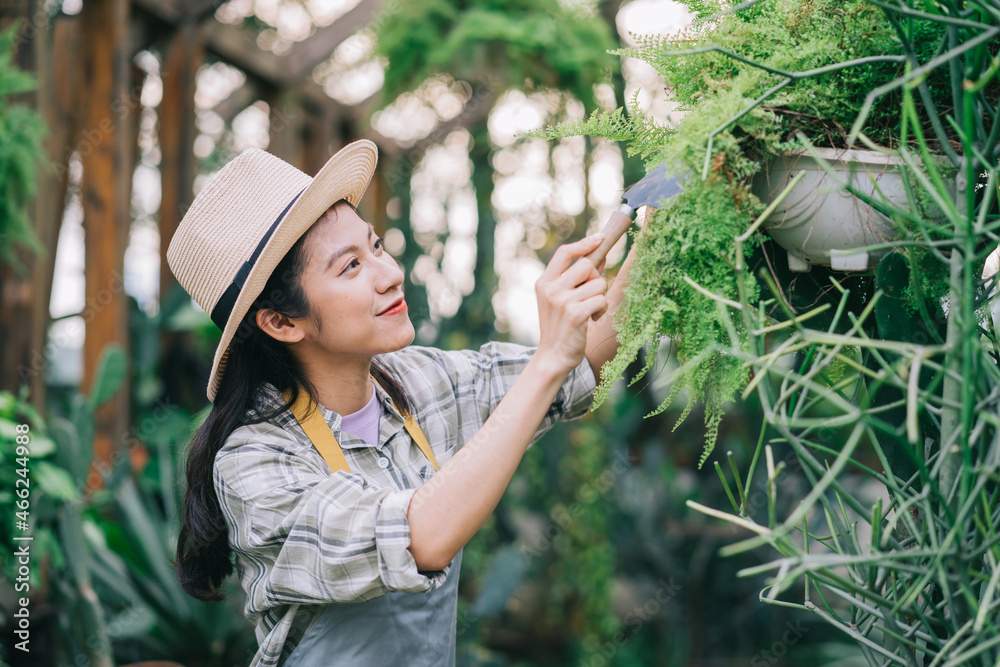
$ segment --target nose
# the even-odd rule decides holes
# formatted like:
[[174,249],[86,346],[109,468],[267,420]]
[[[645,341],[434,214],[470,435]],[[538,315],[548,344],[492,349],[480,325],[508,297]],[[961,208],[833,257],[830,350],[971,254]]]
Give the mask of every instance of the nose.
[[376,280],[376,288],[380,293],[384,293],[396,288],[402,284],[404,280],[404,274],[402,269],[395,259],[386,252],[383,252],[382,257],[379,258],[378,269]]

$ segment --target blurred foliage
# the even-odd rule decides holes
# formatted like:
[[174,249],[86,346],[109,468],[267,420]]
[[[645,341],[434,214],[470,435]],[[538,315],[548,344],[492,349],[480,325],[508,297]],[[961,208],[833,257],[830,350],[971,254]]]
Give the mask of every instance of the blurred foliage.
[[205,603],[188,596],[181,588],[172,564],[179,525],[178,477],[168,445],[158,445],[159,480],[137,479],[126,460],[107,478],[107,489],[95,495],[88,511],[88,535],[93,555],[92,574],[95,589],[105,610],[117,660],[125,664],[144,660],[172,660],[189,667],[247,664],[255,649],[253,629],[242,616],[237,582],[231,579],[228,601],[223,603]]
[[607,23],[580,7],[569,9],[557,0],[464,0],[457,2],[446,0],[428,0],[420,2],[404,2],[377,27],[377,53],[388,60],[383,91],[383,102],[391,102],[403,91],[414,90],[430,77],[441,72],[476,85],[488,85],[495,98],[506,88],[547,88],[570,93],[590,108],[595,108],[593,85],[609,80],[613,61],[606,52],[615,46]]
[[[55,443],[49,434],[44,420],[27,401],[25,395],[17,396],[8,392],[0,392],[0,511],[5,518],[0,524],[0,554],[6,586],[15,581],[17,574],[17,563],[11,556],[19,545],[15,538],[20,535],[32,535],[32,555],[41,560],[51,560],[56,568],[64,567],[65,556],[54,529],[59,503],[77,501],[79,496],[75,483],[67,471],[54,463]],[[28,585],[36,590],[42,586],[41,569],[31,569]],[[28,427],[25,449],[19,448],[17,440],[19,425]],[[15,529],[16,522],[24,520],[30,527],[25,529]],[[18,490],[23,488],[28,490],[19,494]]]
[[[181,447],[201,418],[142,389],[144,382],[159,383],[141,374],[152,372],[154,367],[142,368],[143,360],[155,364],[160,355],[142,356],[141,349],[157,350],[162,325],[200,327],[200,318],[186,318],[183,307],[161,309],[162,318],[150,318],[136,308],[131,319],[133,335],[147,340],[133,340],[137,363],[130,364],[121,346],[106,347],[88,395],[54,387],[48,420],[43,421],[24,400],[0,393],[0,461],[12,464],[3,468],[14,476],[15,439],[6,437],[17,422],[31,425],[30,502],[32,561],[32,665],[92,664],[106,667],[145,660],[175,660],[190,667],[246,664],[257,648],[254,635],[241,610],[241,591],[233,580],[228,603],[203,603],[183,593],[172,564],[179,526],[180,480],[177,470]],[[135,425],[122,437],[110,463],[92,468],[95,409],[118,391],[130,372],[136,400]],[[10,589],[15,565],[4,558],[4,588]],[[14,516],[14,495],[0,492],[0,503]],[[7,649],[7,658],[13,667],[24,664],[22,652]],[[9,524],[4,522],[5,553],[13,553]]]
[[18,270],[24,270],[15,250],[19,245],[36,253],[44,252],[44,248],[33,232],[28,212],[28,206],[36,191],[35,175],[44,154],[42,140],[46,130],[41,115],[28,105],[12,102],[15,96],[35,90],[36,82],[31,74],[19,70],[14,62],[14,51],[20,24],[16,22],[0,34],[0,260]]

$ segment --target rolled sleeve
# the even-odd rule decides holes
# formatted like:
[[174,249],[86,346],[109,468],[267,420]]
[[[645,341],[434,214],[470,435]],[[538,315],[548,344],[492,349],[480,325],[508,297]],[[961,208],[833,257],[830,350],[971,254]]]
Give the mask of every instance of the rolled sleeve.
[[443,583],[448,570],[419,572],[414,559],[408,548],[410,543],[410,528],[407,513],[410,501],[417,489],[409,489],[389,494],[384,500],[379,509],[376,525],[375,537],[382,581],[389,590],[416,592],[431,590]]
[[366,485],[361,475],[341,471],[331,474],[317,469],[302,458],[263,443],[243,442],[225,446],[216,460],[216,481],[221,503],[231,527],[232,548],[240,553],[253,571],[248,578],[248,604],[258,611],[286,604],[318,604],[334,602],[361,602],[393,591],[420,592],[435,589],[444,582],[450,569],[421,574],[409,550],[410,534],[407,511],[414,489],[400,491]]
[[[476,388],[481,404],[488,407],[487,415],[491,413],[514,383],[537,351],[536,347],[527,347],[512,343],[492,342],[482,346],[478,352],[469,352],[480,371],[480,379]],[[585,358],[568,376],[561,386],[542,423],[547,428],[556,421],[577,418],[586,413],[591,405],[596,383],[590,364]]]
[[[536,353],[537,348],[506,342],[490,342],[475,350],[444,351],[436,348],[411,346],[386,358],[396,371],[411,378],[407,386],[425,420],[430,420],[436,415],[445,415],[448,422],[456,425],[457,447],[463,446],[487,420]],[[585,414],[591,406],[596,382],[590,363],[585,359],[567,376],[530,442],[535,442],[558,421],[577,418]]]
[[569,375],[562,385],[553,404],[556,410],[556,418],[560,420],[570,420],[579,418],[586,414],[592,406],[594,393],[596,389],[596,379],[590,362],[585,358]]

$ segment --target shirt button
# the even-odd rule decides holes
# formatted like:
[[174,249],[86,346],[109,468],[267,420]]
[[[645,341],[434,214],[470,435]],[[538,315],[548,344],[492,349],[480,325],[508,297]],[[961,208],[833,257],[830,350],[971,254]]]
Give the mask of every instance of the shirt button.
[[389,467],[390,463],[389,459],[383,456],[379,457],[377,462],[380,468],[385,469]]

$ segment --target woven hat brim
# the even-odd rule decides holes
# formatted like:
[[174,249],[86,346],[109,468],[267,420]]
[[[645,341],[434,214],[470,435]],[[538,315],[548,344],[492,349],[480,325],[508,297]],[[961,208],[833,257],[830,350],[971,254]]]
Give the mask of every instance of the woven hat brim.
[[319,171],[288,211],[265,246],[249,274],[230,315],[215,354],[207,392],[208,400],[214,402],[224,373],[229,348],[245,315],[254,301],[262,292],[275,267],[297,241],[331,205],[343,199],[356,206],[360,201],[373,175],[377,162],[377,147],[370,140],[359,140],[348,145],[333,155]]

